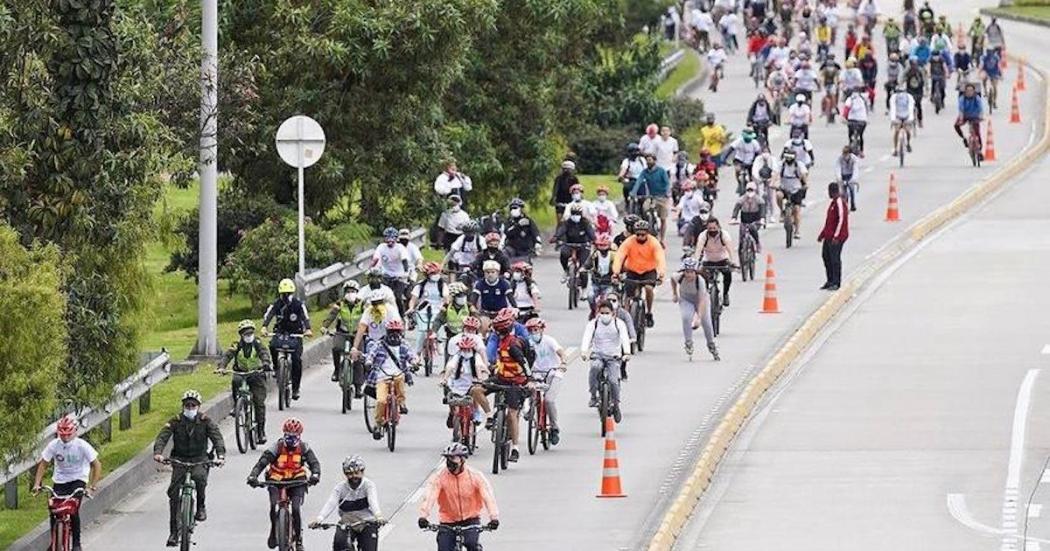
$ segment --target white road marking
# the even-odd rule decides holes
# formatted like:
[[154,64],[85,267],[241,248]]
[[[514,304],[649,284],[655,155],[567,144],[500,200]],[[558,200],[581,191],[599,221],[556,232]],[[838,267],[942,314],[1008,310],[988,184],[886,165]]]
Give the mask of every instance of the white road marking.
[[1031,504],[1028,509],[1027,516],[1029,518],[1038,518],[1041,516],[1042,504]]
[[1037,541],[1027,541],[1025,547],[1025,551],[1040,551],[1042,545]]
[[386,520],[391,521],[380,530],[378,541],[382,542],[385,537],[391,533],[396,525],[392,522],[395,517],[410,504],[416,504],[421,500],[426,489],[429,485],[431,480],[444,465],[444,459],[440,459],[435,466],[427,476],[422,484],[416,488],[416,490],[400,503],[391,516]]
[[985,525],[974,519],[968,508],[963,494],[947,494],[947,506],[952,517],[965,526],[975,531],[992,535],[1002,534],[1002,530]]
[[879,158],[879,162],[885,162],[891,159],[894,156],[890,153],[888,153]]
[[1020,386],[1013,419],[1009,460],[1006,481],[1004,491],[1001,531],[1002,535],[1002,549],[1014,550],[1018,537],[1017,524],[1014,520],[1015,516],[1025,444],[1028,416],[1031,400],[1031,393],[1040,369],[1030,369],[1026,374]]
[[1041,351],[1041,354],[1046,355],[1050,355],[1050,344],[1045,344]]

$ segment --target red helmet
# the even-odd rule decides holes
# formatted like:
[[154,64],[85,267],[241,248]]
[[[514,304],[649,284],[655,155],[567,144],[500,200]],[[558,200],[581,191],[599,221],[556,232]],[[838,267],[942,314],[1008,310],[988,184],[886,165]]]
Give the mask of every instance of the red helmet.
[[386,329],[388,332],[393,331],[404,332],[404,325],[402,321],[397,319],[392,320],[388,321],[386,325]]
[[583,186],[580,184],[575,184],[570,187],[570,193],[581,192],[582,194],[583,190]]
[[476,331],[480,330],[481,323],[480,319],[474,316],[470,316],[465,318],[463,322],[463,327],[472,329]]
[[595,246],[599,249],[608,249],[611,245],[612,241],[610,235],[607,233],[598,234],[595,240]]
[[490,232],[485,235],[485,241],[486,243],[494,241],[498,243],[501,239],[500,233],[495,232]]
[[78,427],[78,423],[73,417],[65,416],[58,421],[56,429],[56,432],[59,437],[64,437],[73,436],[77,433]]
[[500,310],[497,314],[492,323],[494,328],[501,331],[510,328],[516,320],[516,313],[514,309],[508,307]]
[[475,339],[471,338],[461,338],[458,343],[458,349],[461,351],[474,351],[476,348],[476,344]]
[[535,317],[528,320],[525,325],[530,332],[534,330],[541,330],[545,329],[546,325],[544,321],[537,317]]
[[682,182],[681,186],[681,190],[683,191],[687,191],[694,190],[695,188],[695,184],[690,180],[686,180]]
[[511,267],[511,271],[519,271],[523,272],[531,271],[528,263],[521,261],[514,263]]
[[440,274],[442,270],[440,265],[435,262],[431,261],[425,263],[423,267],[425,273],[428,275]]
[[290,417],[283,422],[282,427],[283,434],[288,434],[301,435],[304,429],[304,425],[298,418]]

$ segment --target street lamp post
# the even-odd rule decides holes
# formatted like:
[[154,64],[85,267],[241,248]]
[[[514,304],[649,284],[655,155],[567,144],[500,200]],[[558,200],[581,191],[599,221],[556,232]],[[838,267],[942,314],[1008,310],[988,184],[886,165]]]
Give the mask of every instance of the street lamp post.
[[199,229],[198,299],[198,335],[193,354],[201,356],[214,356],[218,354],[217,329],[217,114],[218,60],[217,55],[218,35],[217,24],[218,0],[202,0],[202,43],[200,132],[200,158],[198,171],[200,180]]

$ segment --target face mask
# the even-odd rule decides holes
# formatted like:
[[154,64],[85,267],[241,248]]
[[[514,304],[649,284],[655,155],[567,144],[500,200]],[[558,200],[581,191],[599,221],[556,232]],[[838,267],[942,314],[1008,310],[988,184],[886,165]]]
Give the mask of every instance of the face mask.
[[755,190],[747,190],[746,193],[749,197],[752,197],[757,194]]
[[636,238],[637,242],[645,244],[644,243],[647,241],[648,237],[646,236],[640,236],[642,237],[636,236]]
[[454,213],[457,213],[461,211],[461,206],[457,205],[454,205],[450,207],[450,211]]
[[496,283],[498,280],[498,275],[486,275],[484,279],[487,283],[491,285]]
[[372,289],[379,289],[381,284],[380,282],[370,282],[368,286]]
[[708,230],[707,233],[709,236],[714,237],[718,236],[720,232],[716,229],[717,230]]
[[512,276],[515,281],[522,281],[523,279],[523,274],[520,272],[514,272]]
[[602,323],[607,325],[611,323],[612,319],[612,315],[610,314],[602,313],[604,314],[599,314],[599,319]]
[[522,214],[522,210],[519,208],[512,208],[514,209],[510,209],[510,212],[511,216],[516,217],[520,217]]
[[577,193],[573,193],[575,194],[572,194],[572,199],[575,201],[579,201],[582,199],[582,195]]
[[355,292],[351,292],[344,295],[344,299],[349,302],[356,302],[357,298],[357,293]]
[[494,252],[498,251],[498,243],[496,244],[491,244],[487,245],[487,249],[492,252]]
[[466,302],[466,297],[461,296],[457,296],[454,300],[457,305],[464,305]]
[[750,137],[744,137],[743,139],[744,143],[750,143],[752,142],[752,138]]
[[700,210],[699,215],[701,218],[705,218],[709,216],[709,211],[701,211]]
[[283,439],[286,447],[293,448],[299,445],[300,438],[296,435],[284,435]]
[[461,463],[453,458],[446,458],[446,466],[449,471],[454,474],[458,473],[462,467]]
[[579,215],[572,215],[571,214],[570,219],[572,222],[580,222],[581,220],[581,216]]
[[534,343],[540,343],[542,339],[542,334],[537,333],[534,333],[530,334],[530,340]]
[[473,352],[467,351],[461,351],[460,354],[461,357],[466,360],[473,358],[474,354]]
[[351,476],[347,478],[349,486],[354,489],[358,488],[362,482],[362,477],[358,476]]
[[604,203],[609,198],[605,195],[598,195],[597,199],[598,199],[599,202]]
[[385,341],[388,345],[393,346],[400,346],[402,339],[401,335],[397,334],[390,334],[385,336]]
[[688,191],[684,192],[683,196],[687,198],[691,198],[693,196],[694,192],[692,191]]
[[183,413],[184,417],[190,420],[194,420],[197,416],[198,410],[197,408],[190,409],[188,408],[184,408]]
[[254,334],[250,334],[243,337],[243,341],[247,344],[250,344],[254,342],[255,338]]
[[409,239],[405,238],[407,239],[400,239],[399,242],[403,245],[407,246],[409,242]]
[[431,275],[428,277],[429,281],[433,282],[437,282],[441,280],[441,276],[436,274],[435,275]]

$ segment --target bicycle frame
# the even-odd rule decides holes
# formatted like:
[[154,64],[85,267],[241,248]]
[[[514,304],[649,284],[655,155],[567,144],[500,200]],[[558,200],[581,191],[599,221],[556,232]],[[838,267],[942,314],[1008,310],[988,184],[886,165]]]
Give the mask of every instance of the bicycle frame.
[[[291,549],[292,543],[298,540],[299,534],[296,533],[291,508],[291,499],[288,493],[288,489],[292,487],[306,486],[309,483],[305,480],[297,479],[296,480],[280,481],[263,481],[260,487],[275,487],[278,489],[277,510],[277,523],[284,521],[284,525],[279,525],[275,527],[278,535],[278,549],[281,550]],[[283,535],[284,542],[281,541]]]
[[450,394],[450,398],[448,402],[453,414],[453,440],[463,443],[472,453],[474,448],[474,419],[476,411],[472,396],[469,393],[464,396]]
[[68,495],[61,496],[56,494],[53,488],[49,486],[41,486],[49,494],[48,503],[49,514],[54,518],[54,524],[51,530],[49,551],[70,551],[72,547],[72,519],[78,513],[81,503],[81,498],[87,495],[84,489],[78,489]]

